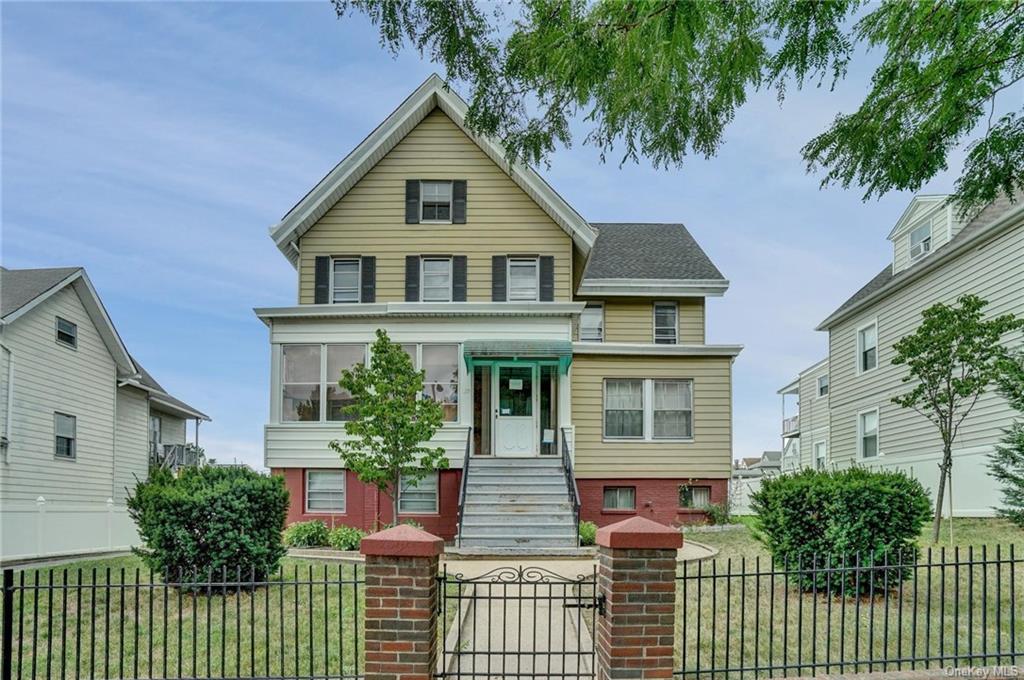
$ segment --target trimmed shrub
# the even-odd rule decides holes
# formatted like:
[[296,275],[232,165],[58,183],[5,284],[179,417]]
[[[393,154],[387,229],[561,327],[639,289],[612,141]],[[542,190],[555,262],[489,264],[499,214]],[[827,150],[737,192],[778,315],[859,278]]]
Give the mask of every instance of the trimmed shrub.
[[580,546],[591,546],[595,544],[596,540],[597,526],[595,523],[588,521],[580,521],[579,528]]
[[203,467],[184,469],[177,478],[166,470],[155,470],[146,481],[139,482],[127,501],[129,514],[136,523],[145,549],[133,549],[148,566],[160,573],[165,580],[187,583],[234,578],[237,572],[262,578],[276,570],[285,550],[281,540],[288,504],[288,495],[283,478],[263,475],[247,468]]
[[334,528],[328,533],[327,542],[331,547],[337,550],[341,550],[350,551],[359,549],[362,538],[366,536],[366,532],[358,528],[341,525]]
[[288,547],[299,548],[326,547],[328,543],[329,530],[322,520],[311,520],[302,522],[297,522],[288,526],[284,533],[284,542]]
[[882,589],[886,583],[893,588],[909,576],[909,569],[892,567],[867,570],[847,570],[808,572],[803,567],[852,567],[907,563],[917,556],[916,540],[924,523],[932,517],[929,494],[919,482],[899,472],[877,471],[856,467],[832,472],[809,470],[763,480],[760,490],[752,495],[752,506],[758,515],[757,536],[777,561],[795,570],[794,579],[804,589],[826,588],[830,581],[834,592],[869,592]]

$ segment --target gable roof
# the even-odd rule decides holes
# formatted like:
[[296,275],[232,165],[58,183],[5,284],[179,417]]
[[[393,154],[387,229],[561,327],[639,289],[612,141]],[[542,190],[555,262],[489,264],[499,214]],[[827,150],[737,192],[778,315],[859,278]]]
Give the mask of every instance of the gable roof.
[[208,416],[170,395],[129,353],[116,330],[86,272],[83,267],[23,269],[8,269],[0,266],[0,323],[6,325],[12,323],[69,285],[74,288],[117,366],[119,375],[126,384],[131,384],[150,393],[154,400],[176,414],[186,417],[210,420]]
[[819,324],[815,330],[825,330],[871,303],[885,296],[943,264],[974,245],[975,241],[998,233],[1024,216],[1024,206],[1021,202],[1022,195],[1011,197],[1002,194],[984,208],[947,243],[937,249],[929,256],[894,274],[891,263],[884,268]]
[[910,221],[917,218],[920,212],[919,208],[926,212],[931,210],[941,205],[945,205],[950,197],[948,194],[922,194],[914,197],[909,203],[889,233],[887,239],[892,240],[896,234],[900,232]]
[[597,237],[586,264],[579,287],[579,294],[632,295],[644,293],[666,296],[691,295],[723,295],[729,283],[688,231],[682,223],[593,223]]
[[596,236],[589,224],[530,167],[521,163],[509,163],[501,146],[493,140],[475,135],[465,127],[466,104],[438,75],[432,74],[395,110],[291,209],[280,222],[270,228],[270,234],[277,246],[293,265],[297,264],[296,241],[399,142],[435,108],[439,108],[567,233],[584,253],[589,252]]

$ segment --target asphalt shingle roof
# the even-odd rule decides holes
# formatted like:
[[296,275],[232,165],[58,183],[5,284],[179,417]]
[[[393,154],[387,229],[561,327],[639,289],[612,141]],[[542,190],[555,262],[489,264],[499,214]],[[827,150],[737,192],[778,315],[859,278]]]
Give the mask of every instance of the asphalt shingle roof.
[[722,274],[682,224],[646,223],[590,223],[599,232],[583,274],[583,279],[670,279],[693,280],[726,280]]
[[[930,262],[934,254],[897,273],[893,273],[891,264],[887,265],[860,289],[829,315],[828,319],[854,307],[864,299],[876,292],[891,285],[895,288],[904,277]],[[936,250],[935,254],[940,253],[965,241],[972,238],[990,224],[1016,205],[1009,197],[1001,194],[998,198],[983,209],[948,242]],[[1024,196],[1017,195],[1015,200],[1020,201]]]
[[16,311],[49,290],[72,274],[80,270],[79,267],[28,269],[13,270],[0,267],[0,316],[6,316]]

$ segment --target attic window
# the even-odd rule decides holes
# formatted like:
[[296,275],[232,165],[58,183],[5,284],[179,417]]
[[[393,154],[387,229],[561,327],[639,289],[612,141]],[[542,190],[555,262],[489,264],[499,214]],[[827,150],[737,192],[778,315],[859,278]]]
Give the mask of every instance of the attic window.
[[930,252],[931,240],[931,222],[919,226],[910,232],[909,238],[910,240],[910,255],[911,259],[917,259],[926,255]]
[[56,341],[72,348],[77,348],[77,325],[67,320],[60,317],[56,317]]
[[421,181],[420,186],[421,208],[421,222],[450,222],[452,218],[452,181]]

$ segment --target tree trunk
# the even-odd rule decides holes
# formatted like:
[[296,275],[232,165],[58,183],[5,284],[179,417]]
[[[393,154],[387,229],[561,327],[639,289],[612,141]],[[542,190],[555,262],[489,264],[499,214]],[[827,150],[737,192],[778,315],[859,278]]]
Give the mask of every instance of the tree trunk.
[[397,526],[399,523],[399,489],[400,477],[397,473],[392,480],[392,493],[391,493],[393,509],[393,524]]
[[[951,449],[950,445],[944,443],[943,460],[940,466],[940,477],[936,495],[935,512],[933,521],[932,538],[933,544],[938,544],[941,525],[942,505],[944,498],[947,478],[951,478],[951,466],[952,462]],[[951,515],[950,520],[952,523],[952,509],[950,513]]]

